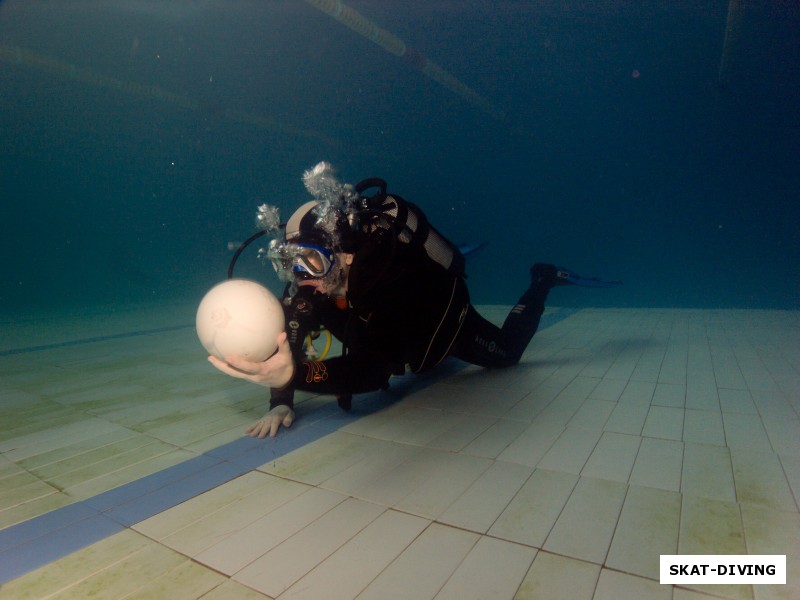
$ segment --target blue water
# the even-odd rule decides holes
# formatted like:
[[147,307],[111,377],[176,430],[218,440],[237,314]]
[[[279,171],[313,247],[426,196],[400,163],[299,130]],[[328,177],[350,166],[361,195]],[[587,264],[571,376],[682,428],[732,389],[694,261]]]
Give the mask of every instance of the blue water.
[[[122,0],[108,2],[5,0],[0,7],[0,175],[0,247],[5,268],[0,284],[0,313],[197,299],[224,274],[233,251],[228,247],[252,234],[257,204],[278,204],[286,214],[307,198],[299,176],[322,159],[332,162],[346,182],[380,175],[394,191],[423,207],[432,222],[455,242],[489,242],[468,264],[470,289],[475,303],[513,303],[526,285],[528,266],[537,261],[555,262],[586,275],[625,280],[625,286],[614,290],[557,289],[550,302],[561,306],[798,308],[800,304],[800,5],[793,2],[749,1],[725,53],[724,87],[719,84],[728,1],[591,1],[352,1],[345,3],[470,88],[493,107],[493,114],[301,0],[198,1]],[[239,272],[278,286],[269,269],[259,265],[252,250],[243,257]]]

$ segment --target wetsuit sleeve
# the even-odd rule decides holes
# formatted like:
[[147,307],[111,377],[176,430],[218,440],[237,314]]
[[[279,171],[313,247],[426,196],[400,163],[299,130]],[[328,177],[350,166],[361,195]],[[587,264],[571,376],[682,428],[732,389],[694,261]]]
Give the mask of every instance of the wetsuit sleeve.
[[298,363],[293,381],[290,387],[315,393],[330,394],[361,393],[385,388],[392,371],[381,361],[366,357],[358,358],[349,355],[330,359],[323,361],[306,361]]
[[293,408],[294,390],[291,385],[284,388],[270,388],[270,410],[279,405],[284,405]]

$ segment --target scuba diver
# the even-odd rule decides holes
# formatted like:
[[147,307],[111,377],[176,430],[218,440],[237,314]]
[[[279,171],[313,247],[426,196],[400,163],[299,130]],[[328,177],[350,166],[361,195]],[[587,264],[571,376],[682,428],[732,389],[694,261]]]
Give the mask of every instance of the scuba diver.
[[[300,206],[283,227],[283,233],[260,252],[288,284],[283,299],[287,328],[279,335],[277,352],[263,363],[231,356],[222,361],[210,355],[209,361],[223,373],[271,388],[270,411],[244,432],[254,437],[274,436],[281,426],[288,427],[294,422],[293,390],[335,395],[341,408],[350,411],[353,394],[388,388],[390,377],[410,370],[417,373],[433,368],[449,355],[484,368],[501,368],[517,364],[539,325],[549,291],[553,286],[573,284],[608,288],[619,283],[583,278],[568,270],[540,262],[531,266],[529,285],[499,328],[481,316],[471,304],[465,278],[465,258],[459,249],[429,224],[422,210],[397,195],[388,193],[383,179],[368,179],[355,186],[338,184],[328,163],[321,163],[303,176],[306,186],[316,199]],[[306,335],[324,328],[342,342],[343,355],[319,361],[305,354]],[[272,221],[264,230],[276,230],[274,206],[259,206],[259,219]]]

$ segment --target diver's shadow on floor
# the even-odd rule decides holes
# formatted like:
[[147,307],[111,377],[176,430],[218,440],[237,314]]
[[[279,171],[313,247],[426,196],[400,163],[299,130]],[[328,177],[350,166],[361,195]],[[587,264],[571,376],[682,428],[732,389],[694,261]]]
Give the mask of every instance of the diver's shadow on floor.
[[[389,389],[355,395],[352,401],[352,409],[348,412],[341,410],[332,397],[330,402],[304,413],[300,407],[298,410],[298,417],[315,421],[319,424],[323,420],[343,426],[343,421],[351,422],[389,407],[402,400],[427,388],[457,375],[456,384],[462,386],[480,385],[490,387],[495,376],[503,377],[521,369],[542,369],[551,375],[563,367],[571,367],[576,361],[587,364],[601,354],[596,350],[589,351],[569,357],[554,357],[532,360],[524,360],[515,366],[501,369],[484,369],[480,368],[468,369],[471,365],[454,358],[447,358],[437,368],[425,373],[417,374],[408,373],[391,379]],[[602,355],[613,356],[615,361],[629,353],[639,358],[645,350],[664,343],[651,338],[637,337],[625,337],[610,342],[602,347]]]
[[[620,359],[626,359],[632,355],[638,359],[646,350],[660,346],[664,346],[663,342],[648,337],[627,337],[611,340],[600,348],[593,347],[571,348],[572,354],[568,356],[559,355],[543,358],[524,358],[516,365],[508,368],[492,369],[470,369],[458,376],[458,385],[483,384],[489,386],[496,375],[502,378],[510,374],[517,377],[520,371],[542,370],[548,376],[564,366],[574,372],[576,363],[587,366],[598,361],[606,361],[611,357],[610,367]],[[597,377],[595,369],[592,377]],[[577,375],[581,374],[582,369],[577,371]]]
[[353,395],[351,411],[344,411],[338,405],[335,398],[331,396],[330,401],[305,412],[302,404],[296,407],[298,422],[305,422],[310,425],[335,429],[364,417],[383,410],[412,395],[432,385],[442,381],[464,370],[468,364],[453,358],[447,358],[437,368],[422,374],[407,373],[401,376],[391,377],[389,389]]

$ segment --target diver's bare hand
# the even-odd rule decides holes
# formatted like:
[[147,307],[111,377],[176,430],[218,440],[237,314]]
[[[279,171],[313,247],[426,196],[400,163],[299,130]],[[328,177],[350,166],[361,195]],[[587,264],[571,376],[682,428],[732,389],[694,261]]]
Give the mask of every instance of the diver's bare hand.
[[288,428],[293,423],[295,416],[294,411],[289,407],[285,405],[278,405],[269,411],[263,418],[249,426],[244,433],[249,436],[263,439],[268,435],[272,438],[276,435],[281,425]]
[[226,356],[224,361],[212,356],[208,357],[209,362],[222,372],[236,378],[244,379],[271,388],[283,388],[289,383],[294,375],[295,366],[285,332],[281,332],[278,336],[278,345],[277,352],[264,362],[255,362],[234,356]]

